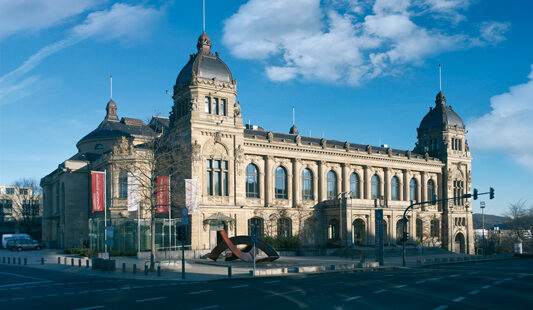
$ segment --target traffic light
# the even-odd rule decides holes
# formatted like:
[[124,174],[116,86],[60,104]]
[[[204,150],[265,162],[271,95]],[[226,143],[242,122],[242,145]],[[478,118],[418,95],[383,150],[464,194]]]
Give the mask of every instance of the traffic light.
[[473,193],[473,199],[476,200],[478,199],[478,191],[475,187]]
[[493,199],[494,197],[494,188],[490,187],[489,196],[490,199]]
[[178,240],[181,241],[186,241],[186,226],[184,225],[182,225],[178,227]]
[[437,194],[433,194],[432,200],[431,203],[432,205],[436,205],[437,203]]
[[403,232],[403,236],[402,240],[403,242],[407,242],[408,240],[409,235],[407,231],[405,231]]

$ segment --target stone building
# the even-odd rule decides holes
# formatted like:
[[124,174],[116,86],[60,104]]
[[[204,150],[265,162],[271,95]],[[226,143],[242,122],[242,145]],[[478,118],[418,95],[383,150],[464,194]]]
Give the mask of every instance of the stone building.
[[19,186],[15,185],[7,186],[0,185],[0,235],[8,233],[29,233],[34,237],[40,239],[41,231],[41,195],[35,192],[31,186]]
[[147,213],[133,214],[126,209],[127,192],[123,170],[125,163],[133,161],[146,150],[143,145],[156,137],[164,141],[177,157],[171,171],[172,217],[177,217],[185,203],[185,179],[198,180],[199,210],[189,215],[191,249],[211,249],[217,244],[217,231],[224,229],[231,235],[249,235],[252,226],[258,227],[258,234],[274,236],[299,236],[306,247],[373,245],[375,241],[375,209],[384,209],[385,244],[395,244],[403,232],[400,222],[404,209],[413,201],[427,201],[433,198],[451,198],[447,203],[427,204],[409,213],[408,229],[411,240],[430,246],[442,247],[456,252],[473,253],[472,216],[469,199],[455,198],[471,191],[471,157],[465,137],[465,127],[460,117],[448,106],[443,92],[437,94],[435,104],[423,119],[418,129],[418,141],[413,150],[401,150],[305,136],[294,126],[286,133],[272,132],[253,125],[244,126],[240,101],[236,102],[237,82],[217,53],[212,54],[210,37],[204,32],[198,40],[197,51],[179,73],[174,88],[173,105],[168,119],[154,117],[149,124],[125,118],[119,121],[113,100],[108,103],[107,116],[97,129],[77,143],[78,153],[43,179],[45,213],[49,219],[43,224],[49,241],[58,240],[61,247],[82,242],[88,233],[88,221],[96,215],[90,209],[90,187],[88,174],[90,170],[107,170],[110,216],[126,218],[146,217]]

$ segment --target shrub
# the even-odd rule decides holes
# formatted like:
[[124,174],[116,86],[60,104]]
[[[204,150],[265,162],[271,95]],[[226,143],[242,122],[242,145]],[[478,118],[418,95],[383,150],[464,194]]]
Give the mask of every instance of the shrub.
[[64,251],[65,254],[77,255],[81,255],[87,257],[95,257],[97,256],[97,252],[93,249],[87,248],[68,248],[64,249]]
[[268,244],[278,251],[280,250],[289,251],[295,251],[300,249],[301,245],[301,241],[299,237],[297,236],[286,237],[280,236],[274,237],[268,236],[266,236],[261,238],[262,241]]

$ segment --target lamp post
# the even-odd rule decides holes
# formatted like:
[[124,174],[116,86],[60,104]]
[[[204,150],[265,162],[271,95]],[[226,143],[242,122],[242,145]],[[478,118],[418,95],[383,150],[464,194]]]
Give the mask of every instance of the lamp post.
[[[345,191],[347,192],[342,192],[337,195],[339,198],[339,213],[340,217],[339,230],[339,235],[340,233],[339,240],[339,247],[342,247],[343,242],[342,241],[342,235],[343,237],[342,230],[342,207],[342,196],[351,193],[351,191]],[[346,237],[346,241],[345,239],[346,246],[348,245],[348,241],[347,236]],[[346,228],[346,235],[347,235],[347,226]]]

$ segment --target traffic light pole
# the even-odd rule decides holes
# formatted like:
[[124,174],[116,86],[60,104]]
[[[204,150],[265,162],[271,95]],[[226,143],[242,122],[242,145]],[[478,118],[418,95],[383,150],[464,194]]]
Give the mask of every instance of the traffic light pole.
[[403,232],[402,245],[402,266],[406,267],[406,251],[405,244],[407,241],[408,236],[407,229],[407,224],[408,220],[406,216],[409,209],[414,209],[414,206],[426,204],[430,203],[434,205],[438,202],[445,202],[450,200],[461,199],[465,199],[473,197],[475,201],[479,195],[484,195],[489,194],[489,198],[492,199],[494,198],[494,189],[490,186],[490,191],[483,193],[477,193],[477,189],[474,190],[475,195],[469,194],[465,194],[459,197],[455,197],[440,199],[436,199],[436,195],[434,195],[435,199],[428,201],[412,203],[405,209],[403,214],[402,221]]

